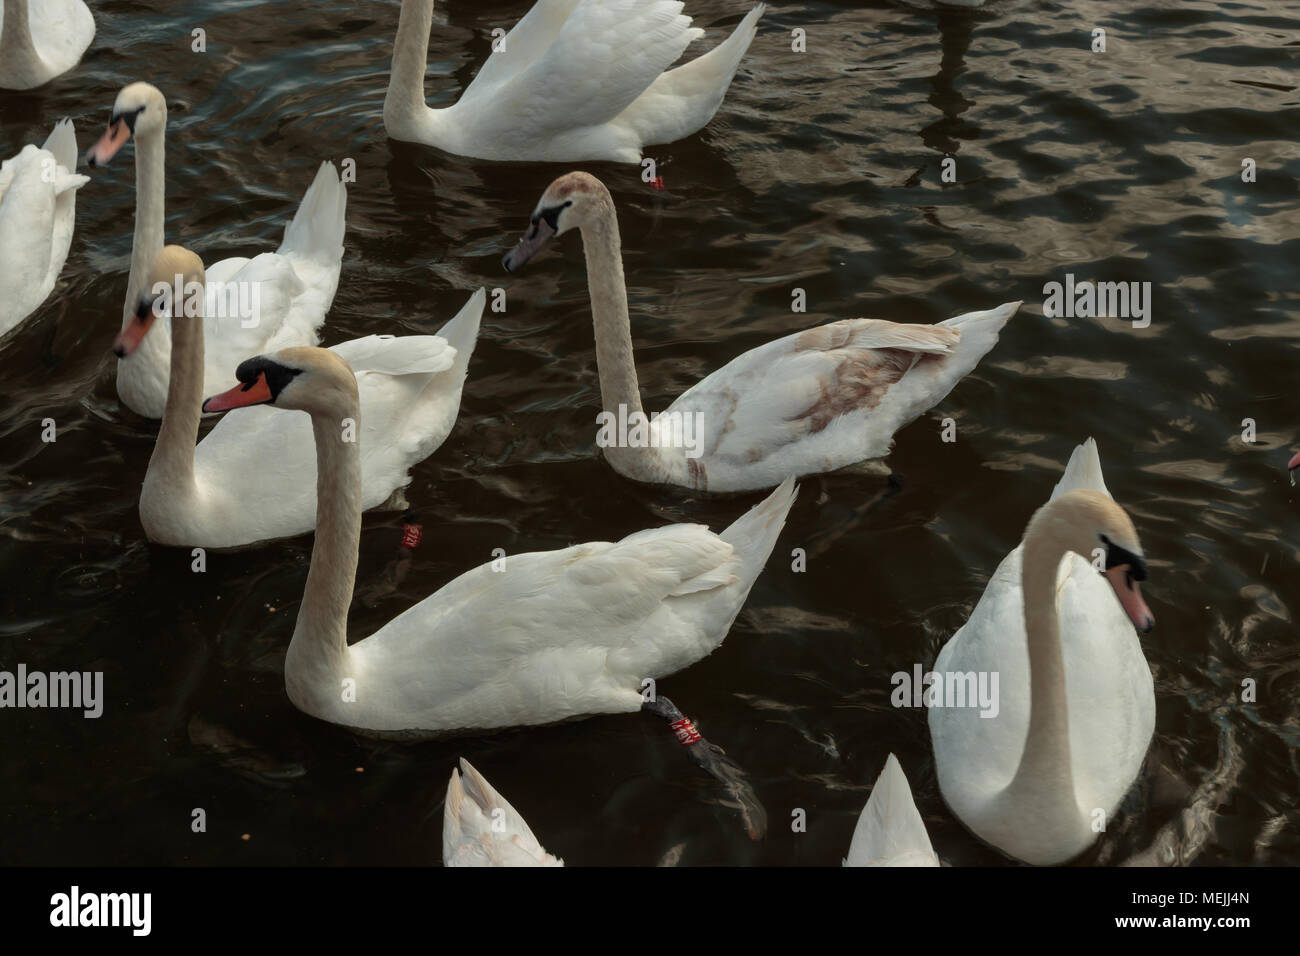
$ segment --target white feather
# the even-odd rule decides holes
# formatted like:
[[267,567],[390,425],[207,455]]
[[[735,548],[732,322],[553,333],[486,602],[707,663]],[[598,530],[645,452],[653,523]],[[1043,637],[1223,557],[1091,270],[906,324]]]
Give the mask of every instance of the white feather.
[[69,252],[75,220],[75,193],[89,178],[75,173],[77,154],[76,136],[70,119],[60,120],[42,147],[25,145],[18,155],[0,164],[0,336],[12,329],[39,307],[52,292]]

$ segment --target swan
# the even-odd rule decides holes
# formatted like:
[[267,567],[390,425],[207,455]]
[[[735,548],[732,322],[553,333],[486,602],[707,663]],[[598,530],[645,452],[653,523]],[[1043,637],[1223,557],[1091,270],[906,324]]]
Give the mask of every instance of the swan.
[[728,39],[705,55],[674,69],[668,69],[704,30],[692,28],[679,0],[539,0],[503,39],[455,104],[439,110],[427,107],[423,88],[434,0],[403,0],[395,42],[390,80],[384,103],[384,123],[390,138],[433,146],[461,156],[485,160],[641,162],[643,146],[677,141],[703,128],[713,118],[755,33],[764,5],[752,8]]
[[[447,733],[546,724],[587,715],[644,711],[667,721],[693,761],[730,786],[739,770],[664,696],[643,683],[676,672],[705,657],[722,643],[773,547],[796,495],[792,478],[718,535],[701,525],[677,524],[634,533],[617,542],[590,542],[555,551],[516,554],[466,572],[360,641],[348,644],[347,617],[357,570],[362,506],[362,443],[339,440],[339,421],[359,415],[356,380],[345,362],[332,351],[302,346],[246,360],[235,370],[239,385],[204,402],[206,411],[220,411],[258,404],[309,412],[317,453],[317,523],[309,573],[285,664],[285,686],[292,704],[309,715],[370,736],[415,739]],[[747,817],[752,837],[763,825]]]
[[1132,521],[1106,490],[1096,443],[1091,439],[1076,448],[1049,501],[1030,518],[1022,543],[1000,563],[970,618],[939,652],[935,673],[999,673],[999,711],[986,719],[978,708],[930,706],[928,716],[941,794],[962,823],[984,841],[1027,863],[1045,865],[1068,861],[1091,845],[1140,771],[1154,728],[1155,703],[1152,677],[1134,628],[1149,630],[1155,623],[1136,582],[1146,579],[1146,563]]
[[39,307],[52,291],[67,258],[74,228],[76,190],[90,180],[75,172],[78,151],[72,122],[66,119],[58,122],[41,148],[28,143],[16,156],[0,164],[0,264],[0,336],[9,331]]
[[[229,370],[251,355],[292,345],[313,344],[336,290],[341,268],[347,194],[332,163],[323,162],[275,253],[260,253],[251,259],[238,257],[218,261],[207,268],[208,300],[205,310],[206,357],[203,394],[208,394],[228,379]],[[136,216],[130,272],[123,314],[122,336],[130,338],[147,274],[164,245],[164,142],[168,109],[161,91],[148,83],[134,83],[121,90],[114,104],[107,131],[86,154],[90,166],[105,165],[130,138],[136,141]],[[159,419],[167,399],[171,329],[167,321],[139,348],[129,349],[117,364],[117,392],[123,403],[139,415]]]
[[[224,417],[195,447],[204,393],[205,319],[199,315],[171,319],[169,391],[163,419],[140,493],[140,518],[149,540],[166,545],[223,549],[303,533],[316,526],[316,461],[310,424],[305,416],[279,414],[268,408],[252,407]],[[340,343],[329,350],[355,372],[362,416],[353,415],[352,433],[360,442],[361,507],[376,508],[410,481],[409,469],[441,445],[456,420],[468,362],[474,348],[486,295],[481,288],[437,335],[372,335]],[[166,246],[158,256],[148,279],[171,286],[176,276],[182,276],[181,288],[203,288],[205,271],[200,257],[179,246]],[[145,296],[114,350],[129,355],[161,325],[155,314],[177,305]],[[348,423],[339,419],[334,426],[340,435],[348,435]]]
[[[999,331],[1021,304],[1013,301],[988,311],[967,313],[934,325],[903,324],[871,319],[842,320],[783,337],[742,354],[684,392],[642,436],[629,429],[627,442],[599,441],[612,468],[630,479],[717,492],[747,491],[771,487],[785,478],[825,472],[888,454],[894,432],[942,400],[997,342]],[[586,259],[603,410],[597,422],[628,421],[643,414],[635,369],[617,219],[611,195],[599,180],[584,172],[571,172],[552,182],[535,208],[529,230],[502,262],[508,272],[520,269],[546,240],[575,228],[581,232]],[[685,426],[692,425],[703,434],[687,441]]]
[[95,24],[92,14],[83,0],[4,0],[0,16],[0,89],[25,90],[39,86],[75,67],[95,36]]
[[443,842],[443,864],[448,867],[562,867],[564,861],[546,852],[521,815],[488,782],[469,762],[460,758],[460,774],[453,768],[444,807]]
[[890,753],[883,769],[857,822],[844,866],[860,867],[873,866],[907,866],[918,867],[939,866],[940,862],[933,849],[923,821],[915,805],[909,784],[896,757]]

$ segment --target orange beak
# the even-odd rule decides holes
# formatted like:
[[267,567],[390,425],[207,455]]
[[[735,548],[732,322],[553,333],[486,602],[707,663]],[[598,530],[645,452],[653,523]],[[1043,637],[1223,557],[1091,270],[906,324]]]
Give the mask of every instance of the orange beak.
[[242,383],[224,392],[206,399],[202,407],[203,412],[222,412],[235,408],[272,402],[272,395],[264,372],[261,372],[253,383]]
[[157,316],[152,307],[142,311],[137,311],[136,315],[121,331],[115,340],[113,347],[114,354],[119,358],[125,358],[136,351],[156,320]]
[[1138,582],[1130,577],[1130,569],[1128,565],[1119,565],[1104,571],[1105,575],[1115,592],[1123,608],[1136,628],[1144,633],[1154,628],[1154,618],[1141,595]]
[[87,152],[85,158],[86,163],[91,167],[106,165],[130,138],[132,134],[130,129],[125,121],[120,119],[110,122],[106,131],[101,137]]

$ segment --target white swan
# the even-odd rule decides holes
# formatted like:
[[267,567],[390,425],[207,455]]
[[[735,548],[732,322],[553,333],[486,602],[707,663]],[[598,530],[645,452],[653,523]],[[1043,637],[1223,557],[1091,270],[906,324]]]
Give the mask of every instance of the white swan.
[[358,561],[364,443],[339,441],[339,421],[359,415],[355,379],[345,363],[329,350],[296,347],[245,361],[235,373],[241,384],[205,402],[210,411],[261,403],[307,411],[311,416],[318,462],[317,530],[304,594],[285,664],[286,691],[297,708],[326,721],[376,736],[425,737],[444,732],[544,724],[586,715],[647,710],[664,716],[662,693],[650,704],[642,700],[642,680],[674,673],[719,647],[777,539],[796,492],[791,480],[718,535],[699,525],[678,524],[635,533],[616,543],[592,542],[559,550],[507,556],[504,572],[486,564],[464,573],[363,640],[348,644],[347,615]]
[[753,7],[728,39],[707,54],[674,69],[668,69],[704,30],[692,28],[679,0],[539,0],[503,39],[453,106],[431,110],[425,102],[424,79],[434,0],[403,0],[384,108],[385,128],[392,139],[426,144],[466,157],[491,160],[640,162],[643,146],[677,141],[703,128],[716,112],[753,37],[764,5]]
[[[1090,846],[1140,771],[1153,732],[1155,703],[1152,678],[1133,625],[1148,630],[1154,623],[1136,583],[1146,577],[1146,565],[1133,523],[1107,492],[1095,443],[1090,439],[1075,450],[1048,503],[1031,517],[1022,543],[1001,562],[968,621],[939,652],[935,673],[998,673],[1000,707],[995,717],[984,717],[977,707],[930,707],[928,716],[941,794],[956,815],[974,834],[1011,856],[1033,864],[1064,863]],[[1091,563],[1104,561],[1105,577]]]
[[[164,416],[141,491],[140,517],[149,540],[172,546],[227,548],[310,531],[315,525],[317,506],[316,460],[311,426],[306,416],[284,415],[256,406],[225,416],[195,447],[204,394],[204,319],[198,316],[172,318],[170,384]],[[410,481],[409,469],[441,446],[456,420],[469,358],[474,347],[486,294],[481,288],[437,335],[372,335],[333,345],[331,352],[346,362],[356,376],[361,413],[351,424],[340,419],[332,426],[337,435],[360,440],[361,507],[375,508]],[[203,263],[196,255],[178,246],[168,246],[159,255],[149,279],[170,283],[177,274],[194,287],[204,285]],[[132,321],[131,342],[146,341],[160,325],[152,298],[144,296]],[[268,393],[264,382],[253,385],[245,398]]]
[[939,866],[940,862],[933,849],[923,821],[915,805],[909,784],[896,757],[890,753],[856,825],[844,866],[860,867],[875,866],[907,866],[916,867]]
[[[721,492],[752,490],[774,486],[786,477],[824,472],[888,454],[894,432],[939,402],[997,342],[999,331],[1021,304],[1012,301],[989,311],[968,313],[931,326],[864,319],[834,322],[778,339],[743,354],[693,386],[670,405],[664,418],[649,427],[645,442],[618,444],[600,443],[613,469],[634,480]],[[603,183],[588,174],[574,171],[552,182],[532,215],[530,230],[502,262],[508,271],[518,270],[548,238],[579,228],[585,252],[605,422],[643,414],[634,361],[618,224],[612,198]],[[674,421],[699,422],[704,439],[696,444],[668,431]]]
[[76,192],[89,178],[76,173],[77,147],[72,121],[65,119],[57,123],[42,147],[27,144],[16,156],[0,165],[0,336],[7,332],[37,309],[51,293],[66,261],[74,229]]
[[[230,369],[251,355],[294,345],[314,344],[336,290],[341,267],[347,194],[332,163],[324,162],[307,191],[276,252],[220,260],[207,268],[208,298],[205,309],[206,357],[203,394],[208,394],[228,381]],[[145,292],[144,281],[164,244],[165,138],[167,107],[161,91],[146,83],[134,83],[118,93],[106,133],[86,154],[90,166],[106,164],[131,137],[136,141],[136,216],[130,273],[123,311],[122,337],[130,342],[137,305]],[[167,398],[171,329],[165,320],[149,339],[118,362],[117,389],[120,400],[139,415],[160,418]]]
[[449,782],[444,809],[443,842],[443,864],[448,867],[513,867],[564,866],[563,861],[547,852],[541,845],[521,815],[488,782],[469,762],[462,758],[459,762],[463,777],[454,768]]
[[0,89],[25,90],[39,86],[76,66],[95,35],[95,22],[87,5],[81,0],[4,0],[0,15]]

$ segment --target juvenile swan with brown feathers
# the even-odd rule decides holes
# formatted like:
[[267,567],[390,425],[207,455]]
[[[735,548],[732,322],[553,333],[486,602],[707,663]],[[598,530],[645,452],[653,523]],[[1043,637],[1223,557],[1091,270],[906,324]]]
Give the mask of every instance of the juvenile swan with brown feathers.
[[[895,431],[940,402],[997,342],[1000,329],[1021,305],[1012,301],[989,311],[968,313],[931,326],[866,319],[842,320],[780,338],[740,355],[686,391],[650,425],[647,441],[606,446],[604,452],[613,469],[637,481],[678,485],[702,491],[731,492],[770,488],[788,477],[822,473],[888,454]],[[536,205],[528,231],[502,262],[508,271],[518,271],[548,239],[578,228],[585,252],[603,410],[621,420],[644,415],[635,367],[617,216],[607,187],[588,173],[572,172],[554,181]],[[680,422],[698,422],[703,435],[695,436],[693,449],[667,431]]]

